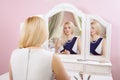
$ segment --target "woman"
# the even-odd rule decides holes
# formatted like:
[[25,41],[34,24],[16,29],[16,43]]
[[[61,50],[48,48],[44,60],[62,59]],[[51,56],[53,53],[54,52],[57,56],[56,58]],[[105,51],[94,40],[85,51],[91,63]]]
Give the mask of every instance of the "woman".
[[102,37],[104,36],[101,36],[102,28],[101,30],[102,26],[99,24],[101,23],[99,23],[95,20],[94,19],[92,23],[91,21],[91,36],[90,49],[90,53],[93,55],[101,56],[99,55],[105,56],[106,54],[106,39]]
[[69,54],[80,54],[81,50],[81,46],[80,48],[81,45],[80,38],[75,36],[74,33],[74,27],[75,27],[73,23],[69,21],[69,22],[64,23],[63,28],[63,33],[61,37],[61,38],[56,41],[55,50],[56,53]]
[[27,18],[24,24],[24,25],[20,39],[19,45],[19,49],[15,49],[12,54],[11,56],[10,67],[10,80],[53,80],[52,75],[55,74],[55,76],[56,80],[69,80],[69,78],[64,68],[60,59],[57,55],[50,53],[52,52],[47,51],[42,47],[45,45],[43,45],[48,38],[48,33],[47,28],[43,19],[39,17],[35,16]]

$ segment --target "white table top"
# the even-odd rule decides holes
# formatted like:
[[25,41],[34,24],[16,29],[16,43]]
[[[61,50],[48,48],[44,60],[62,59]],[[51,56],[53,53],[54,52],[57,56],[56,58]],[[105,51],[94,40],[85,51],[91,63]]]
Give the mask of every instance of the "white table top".
[[[113,76],[107,75],[91,75],[90,79],[88,80],[113,80],[112,77]],[[78,73],[70,72],[67,73],[71,76],[71,80],[81,80],[81,78]],[[9,80],[9,73],[8,72],[2,75],[0,75],[0,80]],[[89,75],[90,74],[83,74],[83,80],[87,80],[87,79]]]

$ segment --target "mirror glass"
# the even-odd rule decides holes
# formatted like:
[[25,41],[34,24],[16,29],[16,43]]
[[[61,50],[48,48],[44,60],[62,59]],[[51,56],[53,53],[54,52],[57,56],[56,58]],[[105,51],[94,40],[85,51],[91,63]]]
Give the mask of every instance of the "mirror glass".
[[55,14],[50,17],[49,18],[48,22],[49,30],[49,49],[54,52],[61,54],[81,54],[81,44],[82,40],[81,42],[82,28],[82,21],[81,17],[80,17],[73,13],[68,11],[61,11]]
[[106,46],[107,48],[106,43],[106,28],[98,21],[94,19],[93,18],[90,22],[90,55],[93,56],[105,56],[106,54],[106,49],[107,51]]
[[87,15],[86,24],[86,54],[85,58],[88,60],[93,60],[102,62],[109,61],[110,59],[110,45],[111,35],[110,37],[111,33],[111,24],[110,24],[104,20],[100,17],[95,15]]

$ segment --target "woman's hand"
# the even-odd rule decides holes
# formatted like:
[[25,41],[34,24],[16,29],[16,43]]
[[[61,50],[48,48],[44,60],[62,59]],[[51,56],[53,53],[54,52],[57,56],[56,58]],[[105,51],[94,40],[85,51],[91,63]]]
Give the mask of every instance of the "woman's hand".
[[70,54],[70,51],[65,49],[63,52],[62,50],[62,54]]

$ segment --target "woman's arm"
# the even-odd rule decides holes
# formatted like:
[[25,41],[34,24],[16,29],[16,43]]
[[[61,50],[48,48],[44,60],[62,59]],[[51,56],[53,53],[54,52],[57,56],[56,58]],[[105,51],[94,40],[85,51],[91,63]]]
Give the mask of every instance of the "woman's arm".
[[106,50],[107,48],[106,43],[106,39],[103,39],[102,46],[102,53],[105,58],[106,56]]
[[53,71],[55,74],[56,80],[70,80],[70,78],[65,70],[63,65],[59,57],[58,57],[55,53],[53,57],[52,64]]
[[9,67],[9,80],[13,80],[12,72],[11,65]]
[[81,42],[80,37],[77,37],[77,44],[78,54],[81,54]]
[[57,41],[56,39],[55,46],[55,53],[60,53],[58,51],[61,45],[61,40],[59,38]]
[[106,62],[107,61],[106,56],[106,50],[107,48],[106,43],[106,39],[103,39],[102,44],[102,55],[103,57],[98,61],[101,62]]

